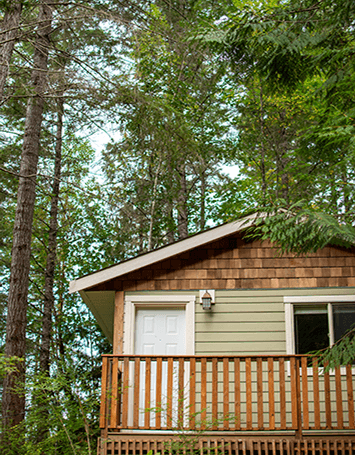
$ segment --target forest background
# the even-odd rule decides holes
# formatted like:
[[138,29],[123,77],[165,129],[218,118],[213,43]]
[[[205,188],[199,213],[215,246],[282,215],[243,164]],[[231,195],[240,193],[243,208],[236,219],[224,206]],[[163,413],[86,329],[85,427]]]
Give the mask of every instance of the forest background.
[[[112,351],[93,318],[76,295],[68,295],[69,280],[254,211],[279,213],[260,226],[259,235],[272,237],[283,250],[312,251],[330,241],[346,246],[354,242],[354,186],[355,4],[349,0],[340,2],[299,0],[221,1],[176,0],[129,1],[105,0],[84,1],[6,0],[0,1],[0,221],[0,321],[2,397],[2,454],[89,454],[95,451],[98,421],[101,354]],[[104,147],[93,146],[92,138],[101,133],[111,138]],[[237,166],[238,176],[233,178],[224,172],[225,166]]]

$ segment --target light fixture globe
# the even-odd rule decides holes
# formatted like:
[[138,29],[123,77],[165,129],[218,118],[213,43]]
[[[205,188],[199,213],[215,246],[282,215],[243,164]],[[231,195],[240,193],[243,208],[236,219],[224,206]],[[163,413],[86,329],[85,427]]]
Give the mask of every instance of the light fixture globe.
[[203,310],[211,310],[212,306],[212,298],[210,294],[206,291],[204,295],[202,297],[202,306]]

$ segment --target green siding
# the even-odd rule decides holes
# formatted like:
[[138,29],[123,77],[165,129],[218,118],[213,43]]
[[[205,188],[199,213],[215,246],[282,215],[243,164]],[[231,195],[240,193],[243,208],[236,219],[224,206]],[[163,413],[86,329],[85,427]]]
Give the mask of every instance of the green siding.
[[304,289],[224,290],[216,291],[216,302],[211,311],[203,311],[199,302],[196,303],[195,336],[195,352],[200,355],[209,354],[235,354],[239,355],[266,354],[286,354],[286,335],[285,331],[284,296],[319,295],[345,295],[354,294],[354,288],[324,288],[320,289]]
[[[284,296],[319,295],[351,295],[355,293],[355,288],[322,288],[316,289],[312,288],[302,289],[295,289],[229,290],[216,290],[216,302],[213,306],[211,311],[203,311],[199,301],[199,290],[171,291],[143,291],[127,292],[126,295],[196,295],[195,322],[195,351],[196,355],[213,354],[234,354],[238,355],[267,354],[286,354],[286,342],[284,304],[283,300]],[[151,301],[154,302],[154,296]]]

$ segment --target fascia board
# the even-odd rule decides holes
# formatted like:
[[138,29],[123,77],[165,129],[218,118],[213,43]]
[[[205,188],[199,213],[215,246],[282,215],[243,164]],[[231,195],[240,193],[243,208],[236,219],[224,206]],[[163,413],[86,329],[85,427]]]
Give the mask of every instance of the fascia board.
[[140,257],[133,258],[129,260],[106,269],[100,270],[89,275],[70,282],[69,293],[73,293],[79,291],[90,288],[131,272],[183,253],[235,233],[252,225],[257,217],[263,217],[263,214],[253,214],[238,221],[232,222],[183,240],[146,254]]

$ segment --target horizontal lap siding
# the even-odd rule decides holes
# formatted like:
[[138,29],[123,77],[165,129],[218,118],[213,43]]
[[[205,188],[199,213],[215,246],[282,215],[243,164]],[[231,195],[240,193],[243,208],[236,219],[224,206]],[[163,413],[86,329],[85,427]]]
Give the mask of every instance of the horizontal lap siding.
[[196,341],[195,345],[196,353],[201,355],[210,353],[219,354],[280,354],[286,352],[285,318],[284,313],[283,294],[279,292],[265,296],[262,291],[249,292],[233,290],[234,291],[216,291],[216,302],[211,312],[203,311],[200,305],[196,305],[196,318],[195,327]]

